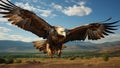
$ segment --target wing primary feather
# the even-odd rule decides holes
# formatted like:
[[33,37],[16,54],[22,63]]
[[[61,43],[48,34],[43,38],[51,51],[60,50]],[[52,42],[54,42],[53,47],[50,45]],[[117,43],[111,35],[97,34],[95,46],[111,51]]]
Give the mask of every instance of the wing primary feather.
[[104,35],[101,33],[104,31],[97,30],[96,34],[97,33],[98,33],[100,37],[104,38]]
[[120,20],[110,23],[103,23],[106,25],[110,25],[115,24],[119,22],[120,22]]
[[115,33],[106,29],[105,31],[109,33]]
[[0,12],[0,14],[9,14],[11,12]]
[[91,30],[88,30],[88,39],[91,40],[92,39]]
[[7,5],[0,4],[0,6],[4,7],[5,8],[12,8],[9,6],[5,6]]
[[83,39],[83,41],[86,39],[87,35],[86,31],[84,31],[85,33]]
[[86,31],[83,31],[81,39],[84,41],[86,36]]
[[93,36],[92,34],[92,31],[90,29],[90,36],[91,40]]
[[8,19],[8,21],[12,21],[12,19]]
[[112,30],[116,30],[118,29],[107,27],[106,28],[107,29]]
[[92,34],[92,40],[95,40],[96,38],[95,33],[94,35],[94,31],[90,33]]
[[87,31],[88,39],[90,39],[89,28]]
[[24,22],[26,21],[22,20],[18,22],[15,24],[19,26],[24,25]]
[[95,36],[94,40],[96,40],[98,38],[99,34],[95,31],[93,32],[94,34],[94,38]]
[[94,31],[92,33],[93,37],[92,38],[94,41],[96,39],[96,35]]
[[90,38],[92,41],[92,34],[90,29]]
[[0,0],[1,2],[9,6],[14,7],[14,6],[5,2],[1,0]]
[[19,7],[15,5],[8,0],[6,0],[9,4],[15,7]]
[[105,38],[103,34],[100,35],[102,36],[100,37]]
[[88,34],[88,40],[90,40],[90,36]]
[[96,39],[95,34],[94,36],[94,31],[91,31],[91,39],[94,40]]
[[100,22],[106,22],[112,19],[112,17],[111,17],[107,19],[103,21]]
[[112,26],[110,25],[105,25],[105,27],[118,27],[119,25]]
[[7,11],[12,9],[0,7],[0,9],[7,10]]
[[104,38],[104,35],[101,33],[97,32],[100,37]]
[[99,33],[95,31],[94,33],[95,39],[96,40],[100,38],[100,34]]
[[10,13],[9,15],[6,15],[2,17],[4,18],[8,18],[12,16]]
[[[13,24],[15,24],[22,28],[24,28],[24,27],[26,24],[31,24],[26,22],[28,21],[24,20],[22,20],[16,23]],[[28,27],[29,25],[26,26]]]
[[110,35],[105,32],[102,33],[105,35]]
[[94,40],[100,39],[101,35],[99,33],[95,32],[94,31],[95,39]]

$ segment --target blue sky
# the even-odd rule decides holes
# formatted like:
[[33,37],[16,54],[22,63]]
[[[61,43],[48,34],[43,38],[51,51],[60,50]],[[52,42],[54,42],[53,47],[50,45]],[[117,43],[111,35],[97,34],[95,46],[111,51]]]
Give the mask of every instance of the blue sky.
[[[53,25],[57,25],[62,26],[66,28],[72,28],[78,26],[95,22],[99,22],[104,20],[110,17],[114,18],[109,22],[120,20],[120,0],[10,0],[10,1],[18,6],[23,7],[21,8],[27,9],[31,11],[32,11],[45,20],[50,24]],[[12,40],[23,41],[28,42],[36,40],[40,40],[42,38],[39,38],[35,35],[29,32],[23,30],[14,26],[7,22],[7,19],[0,18],[0,40]],[[116,34],[111,34],[110,36],[100,40],[96,41],[93,41],[91,42],[100,43],[112,41],[116,41],[120,40],[120,30],[118,30],[117,29]],[[118,24],[120,24],[119,22]],[[120,28],[119,26],[118,28]]]

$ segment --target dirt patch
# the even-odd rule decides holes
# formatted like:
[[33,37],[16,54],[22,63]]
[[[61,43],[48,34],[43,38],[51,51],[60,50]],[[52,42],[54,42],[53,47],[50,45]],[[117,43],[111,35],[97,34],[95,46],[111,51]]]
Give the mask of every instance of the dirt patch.
[[0,64],[0,68],[120,68],[120,57],[113,57],[108,61],[103,61],[103,59],[102,58],[98,58],[84,59],[77,58],[73,60],[67,59],[58,58],[50,59],[44,59],[40,58],[30,59],[23,59],[21,60],[25,62],[23,62],[18,64],[19,63],[9,64]]
[[106,65],[88,65],[74,64],[10,64],[8,65],[0,65],[0,68],[120,68],[120,66],[116,66]]

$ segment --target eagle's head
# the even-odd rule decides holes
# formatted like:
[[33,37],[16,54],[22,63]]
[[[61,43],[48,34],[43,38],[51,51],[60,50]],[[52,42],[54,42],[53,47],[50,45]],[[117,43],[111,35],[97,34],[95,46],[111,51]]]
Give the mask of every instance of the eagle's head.
[[55,29],[58,35],[66,37],[66,29],[63,27],[59,26],[55,26]]

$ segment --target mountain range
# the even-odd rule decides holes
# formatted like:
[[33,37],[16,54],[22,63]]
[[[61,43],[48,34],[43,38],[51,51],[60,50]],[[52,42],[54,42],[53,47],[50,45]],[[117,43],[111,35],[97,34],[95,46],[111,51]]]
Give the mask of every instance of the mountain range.
[[[72,41],[74,42],[69,42],[65,44],[67,47],[65,50],[66,51],[79,51],[77,50],[82,51],[91,51],[100,50],[104,51],[109,50],[107,51],[111,50],[115,50],[116,49],[120,51],[120,41],[109,42],[101,43],[97,44],[89,42],[77,41]],[[33,47],[33,43],[32,42],[28,42],[16,41],[4,40],[0,40],[0,52],[38,52],[38,50],[37,50]]]

